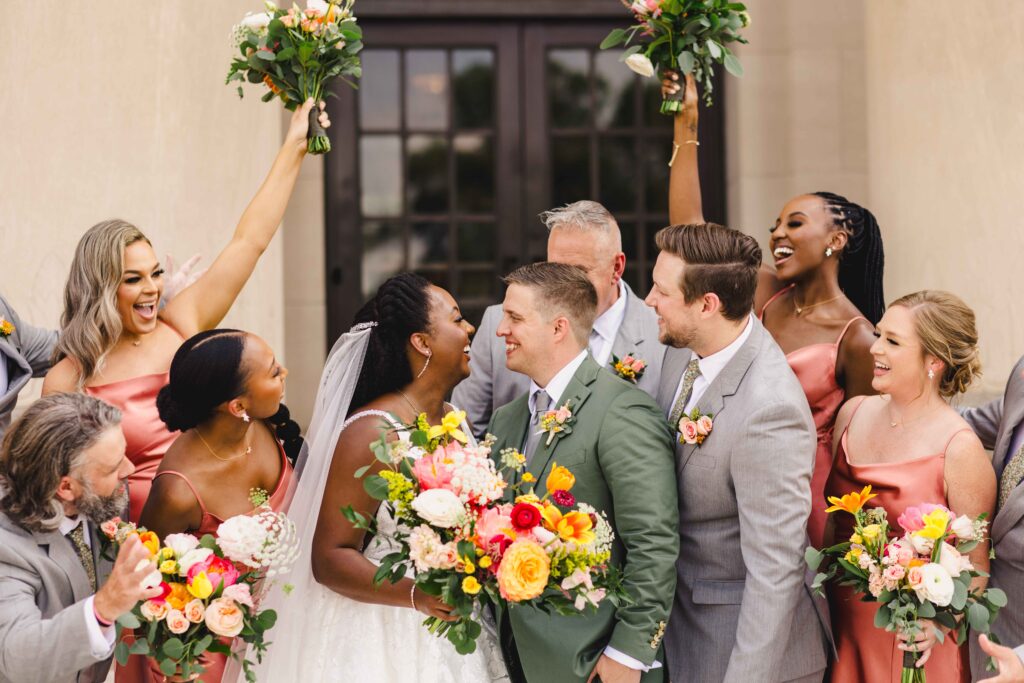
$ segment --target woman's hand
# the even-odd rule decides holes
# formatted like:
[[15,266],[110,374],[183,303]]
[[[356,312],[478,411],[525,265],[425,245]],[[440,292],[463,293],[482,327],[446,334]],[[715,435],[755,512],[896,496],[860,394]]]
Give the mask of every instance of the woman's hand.
[[413,589],[414,602],[417,610],[428,616],[433,617],[449,622],[457,621],[458,617],[450,613],[453,607],[445,603],[437,597],[426,594],[417,587]]
[[[308,99],[304,104],[293,112],[288,131],[285,137],[285,145],[290,146],[301,147],[302,152],[306,151],[306,140],[309,124],[308,119],[310,110],[315,106],[313,99]],[[318,118],[322,127],[326,129],[330,127],[330,121],[325,109],[326,103],[322,101],[318,104],[321,111]]]
[[932,650],[938,643],[937,632],[942,627],[929,619],[921,619],[917,621],[919,628],[915,634],[901,632],[897,633],[897,638],[900,642],[898,649],[905,652],[917,652],[920,656],[915,664],[917,668],[923,667],[930,657]]
[[[695,79],[689,73],[685,77],[685,89],[682,104],[682,108],[675,116],[677,123],[682,123],[696,138],[699,115],[698,106],[698,94]],[[663,97],[677,93],[680,88],[678,72],[666,70],[663,74],[662,87],[661,92]]]

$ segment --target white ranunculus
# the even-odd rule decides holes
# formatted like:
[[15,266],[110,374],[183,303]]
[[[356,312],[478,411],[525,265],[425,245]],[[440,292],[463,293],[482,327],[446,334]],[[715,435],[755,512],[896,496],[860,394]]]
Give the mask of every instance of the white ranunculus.
[[654,76],[655,70],[653,64],[647,56],[639,53],[636,53],[625,59],[625,63],[631,70],[640,75],[648,78]]
[[190,568],[195,564],[205,560],[214,552],[207,548],[195,548],[187,553],[178,560],[179,572],[179,576],[186,576]]
[[175,533],[167,536],[164,540],[164,545],[171,548],[174,552],[176,558],[180,558],[199,546],[199,540],[191,534],[183,533]]
[[952,546],[949,543],[943,542],[939,554],[939,564],[953,577],[959,576],[962,570],[963,564],[963,556]]
[[920,536],[915,533],[910,536],[911,543],[915,551],[916,552],[921,555],[930,555],[934,547],[934,539]]
[[271,14],[268,12],[260,12],[262,13],[251,14],[247,14],[240,23],[244,27],[252,30],[257,31],[267,28],[272,18]]
[[259,518],[248,515],[237,515],[220,524],[216,532],[217,543],[226,558],[234,562],[245,564],[252,564],[253,556],[261,551],[267,539],[267,530]]
[[142,569],[147,565],[153,566],[153,570],[140,582],[140,586],[144,589],[149,589],[159,587],[162,581],[162,574],[156,567],[154,562],[149,559],[142,560],[136,565],[135,570],[138,571]]
[[315,10],[321,14],[326,14],[329,10],[329,3],[324,0],[307,0],[306,8],[311,10]]
[[930,563],[921,567],[922,580],[920,586],[915,591],[919,599],[930,601],[936,606],[941,607],[949,605],[954,593],[954,583],[950,574],[942,565],[935,563]]
[[418,494],[412,502],[411,506],[422,518],[432,525],[443,528],[451,528],[462,525],[466,518],[466,513],[464,505],[456,494],[446,489],[429,489]]
[[965,515],[961,515],[951,522],[950,530],[959,540],[964,541],[975,540],[976,534],[973,520],[969,517]]

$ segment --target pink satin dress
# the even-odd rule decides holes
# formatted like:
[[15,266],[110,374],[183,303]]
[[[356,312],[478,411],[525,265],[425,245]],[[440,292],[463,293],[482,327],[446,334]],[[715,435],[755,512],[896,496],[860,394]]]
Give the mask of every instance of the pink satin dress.
[[[833,343],[815,343],[796,349],[786,355],[787,360],[803,389],[809,403],[817,434],[817,443],[814,467],[810,486],[812,506],[808,526],[808,534],[811,544],[816,547],[821,547],[826,519],[824,489],[832,464],[833,429],[838,412],[845,399],[845,390],[836,381],[836,367],[839,347],[849,328],[858,320],[867,320],[861,316],[848,321]],[[792,285],[772,296],[762,309],[760,316],[762,321],[766,309],[777,298],[791,289]]]
[[129,518],[137,523],[150,491],[152,481],[164,455],[179,434],[168,431],[159,415],[156,405],[158,391],[169,382],[169,371],[135,377],[101,385],[85,387],[85,393],[102,400],[120,409],[122,413],[122,428],[127,444],[126,455],[136,468],[128,480],[130,503]]
[[[281,473],[276,486],[267,501],[273,511],[284,511],[290,501],[294,472],[291,464],[288,460],[283,449],[279,444],[281,460]],[[208,511],[197,489],[187,476],[174,470],[164,470],[156,475],[157,477],[167,475],[176,476],[182,479],[193,493],[201,509],[202,516],[199,528],[189,533],[199,538],[206,534],[216,534],[217,529],[224,520]],[[220,683],[227,663],[227,656],[219,654],[206,654],[199,659],[205,670],[197,680],[206,683]],[[154,660],[149,661],[149,680],[153,683],[161,683],[165,679]],[[230,644],[230,639],[224,639],[225,644]]]
[[[900,534],[896,520],[907,507],[927,503],[948,505],[945,493],[944,467],[945,451],[900,462],[888,463],[853,464],[849,461],[847,439],[848,429],[842,434],[834,465],[825,488],[826,496],[841,496],[870,484],[877,497],[868,502],[868,507],[884,507],[891,525]],[[864,602],[848,587],[831,585],[829,595],[833,631],[838,657],[832,668],[832,683],[873,683],[900,682],[904,651],[898,650],[896,636],[874,626],[877,603]],[[928,683],[957,683],[970,681],[970,669],[966,646],[958,647],[953,639],[948,638],[937,646],[925,666]],[[834,513],[836,541],[849,538],[853,531],[853,516],[843,513]],[[851,418],[851,425],[859,407],[859,403]]]

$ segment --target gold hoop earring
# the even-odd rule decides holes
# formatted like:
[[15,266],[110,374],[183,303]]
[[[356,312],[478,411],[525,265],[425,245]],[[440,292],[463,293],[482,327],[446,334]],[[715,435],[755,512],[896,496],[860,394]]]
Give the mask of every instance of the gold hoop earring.
[[430,361],[432,354],[432,352],[428,350],[426,361],[420,372],[417,374],[416,379],[419,379],[426,371]]

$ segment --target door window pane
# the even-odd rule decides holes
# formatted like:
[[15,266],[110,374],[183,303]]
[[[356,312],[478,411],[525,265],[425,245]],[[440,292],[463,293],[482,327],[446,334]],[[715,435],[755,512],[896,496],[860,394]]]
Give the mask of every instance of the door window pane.
[[463,223],[458,226],[457,233],[458,246],[456,255],[459,263],[474,262],[494,262],[497,256],[496,245],[496,226],[492,223]]
[[400,138],[396,135],[367,135],[360,138],[360,161],[361,207],[363,216],[397,216],[401,214],[401,147]]
[[409,212],[414,213],[445,213],[448,209],[447,143],[444,136],[410,135],[407,142],[407,166]]
[[405,112],[407,127],[415,129],[446,130],[448,126],[448,77],[445,50],[409,50],[405,52],[406,80],[406,107]]
[[362,292],[364,299],[373,296],[380,285],[394,274],[404,269],[404,243],[401,224],[395,221],[364,220],[362,227],[363,247]]
[[672,146],[672,139],[668,137],[657,137],[646,140],[644,146],[645,167],[646,175],[645,202],[647,211],[660,213],[668,211],[668,200],[669,168],[666,161],[671,158]]
[[495,124],[493,115],[494,91],[494,56],[492,50],[454,50],[452,54],[453,88],[453,115],[455,129],[480,128],[493,128]]
[[494,168],[495,164],[492,136],[464,134],[455,137],[454,142],[456,158],[457,210],[468,213],[488,213],[494,210]]
[[548,52],[547,75],[547,89],[551,124],[553,128],[580,127],[587,125],[591,108],[588,84],[588,70],[589,58],[588,51],[584,49],[553,49]]
[[498,280],[498,276],[492,268],[486,271],[474,270],[464,270],[460,273],[459,292],[460,298],[493,300]]
[[590,159],[589,142],[587,138],[582,136],[553,137],[551,149],[551,189],[552,205],[557,206],[591,197],[589,178]]
[[604,136],[599,138],[600,200],[611,213],[635,210],[637,190],[639,179],[638,175],[636,141],[635,137]]
[[399,126],[400,103],[399,98],[399,54],[397,50],[371,50],[361,52],[362,72],[358,94],[360,117],[360,124],[363,130],[396,130]]
[[600,128],[632,126],[635,118],[634,113],[635,105],[634,94],[636,77],[619,58],[619,52],[599,51],[595,55],[595,70],[594,85],[596,125]]

